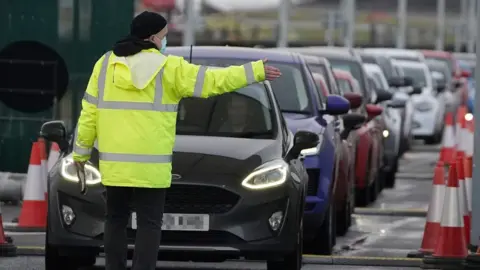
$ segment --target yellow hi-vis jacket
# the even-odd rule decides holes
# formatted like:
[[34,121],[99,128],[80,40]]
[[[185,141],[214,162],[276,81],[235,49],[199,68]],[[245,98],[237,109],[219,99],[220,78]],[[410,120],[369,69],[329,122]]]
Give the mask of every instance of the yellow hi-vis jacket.
[[97,61],[87,87],[82,103],[82,109],[77,126],[73,155],[74,161],[88,161],[96,139],[98,144],[100,169],[103,184],[107,186],[139,187],[148,188],[166,188],[171,186],[171,164],[173,148],[175,140],[177,111],[179,101],[183,98],[190,97],[206,98],[237,90],[250,84],[265,80],[264,66],[262,61],[251,62],[241,66],[232,66],[227,68],[213,69],[188,63],[182,57],[161,55],[157,50],[149,49],[128,57],[119,57],[109,51]]

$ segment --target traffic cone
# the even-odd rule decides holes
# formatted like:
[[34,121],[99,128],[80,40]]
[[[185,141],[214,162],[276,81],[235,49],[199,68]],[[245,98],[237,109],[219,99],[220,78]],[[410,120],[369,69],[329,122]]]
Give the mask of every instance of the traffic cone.
[[428,208],[426,225],[425,225],[422,243],[421,247],[418,251],[409,253],[406,257],[413,258],[422,258],[426,255],[431,255],[434,251],[441,228],[440,223],[441,223],[443,202],[445,194],[445,181],[444,164],[442,161],[438,161],[436,166],[434,170],[434,177],[433,182],[431,199]]
[[440,153],[440,159],[438,159],[446,164],[453,164],[454,160],[455,146],[456,143],[455,138],[455,132],[453,127],[454,123],[453,124],[454,120],[452,112],[448,112],[445,117],[445,126],[443,134],[442,145],[442,147]]
[[463,157],[459,156],[457,159],[456,167],[457,171],[457,176],[459,184],[459,198],[460,212],[463,216],[465,236],[465,239],[466,243],[469,243],[470,237],[470,221],[471,223],[470,215],[468,210],[467,191],[465,180],[464,170]]
[[445,191],[444,203],[442,212],[441,227],[438,240],[433,255],[424,257],[421,269],[461,269],[464,260],[468,254],[465,239],[464,224],[462,215],[460,213],[459,182],[457,178],[457,173],[456,166],[450,166],[447,184]]
[[43,138],[39,138],[38,141],[41,163],[41,174],[43,185],[44,198],[47,202],[48,183],[47,185],[48,174],[46,146],[45,140]]
[[51,148],[48,157],[47,167],[49,172],[56,163],[58,160],[60,156],[60,151],[59,147],[57,143],[53,142],[51,145]]
[[472,210],[472,200],[473,184],[472,180],[473,174],[473,160],[474,138],[474,124],[473,119],[470,121],[466,121],[467,130],[466,141],[466,147],[464,163],[465,182],[467,189],[467,195],[468,207],[470,215]]
[[16,247],[8,237],[6,237],[5,232],[3,226],[3,220],[2,216],[1,205],[0,206],[0,257],[11,257],[16,256],[17,249]]
[[18,225],[16,229],[19,231],[44,231],[46,226],[46,217],[47,205],[44,196],[44,186],[42,176],[42,171],[40,149],[38,142],[34,142],[32,146],[32,150],[30,159],[30,163],[27,174],[27,179],[24,194],[22,208],[20,213]]

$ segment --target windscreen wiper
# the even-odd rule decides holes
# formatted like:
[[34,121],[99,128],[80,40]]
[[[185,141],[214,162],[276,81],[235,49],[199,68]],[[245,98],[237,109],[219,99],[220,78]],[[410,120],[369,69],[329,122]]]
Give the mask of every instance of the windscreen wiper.
[[300,114],[309,115],[312,114],[308,111],[292,110],[281,110],[282,113],[287,113]]
[[262,132],[246,132],[233,134],[231,134],[235,136],[233,137],[246,138],[254,138],[265,137],[269,137],[273,136],[273,132],[271,131],[264,131]]

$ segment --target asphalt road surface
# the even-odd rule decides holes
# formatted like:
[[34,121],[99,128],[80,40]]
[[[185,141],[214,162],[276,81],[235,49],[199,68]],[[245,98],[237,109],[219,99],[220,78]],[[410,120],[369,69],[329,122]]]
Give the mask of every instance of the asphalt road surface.
[[[354,217],[354,223],[347,235],[337,239],[334,255],[326,256],[305,255],[305,266],[301,269],[344,270],[401,270],[418,269],[419,260],[406,258],[407,253],[418,249],[421,243],[430,193],[434,166],[438,158],[439,146],[425,146],[420,144],[415,147],[402,158],[397,176],[397,184],[395,188],[390,190],[384,190],[375,203],[366,208],[357,208]],[[7,231],[7,235],[12,237],[19,251],[19,256],[10,258],[0,258],[0,269],[19,270],[44,270],[43,250],[45,237],[45,233],[31,233],[11,232]],[[163,262],[158,262],[158,269],[189,269],[212,270],[216,269],[229,270],[258,270],[267,268],[263,262],[249,262],[240,260],[221,263]],[[17,217],[20,210],[20,206],[11,206],[7,205],[2,207],[4,223],[7,223]],[[98,257],[96,269],[104,269],[104,258]]]

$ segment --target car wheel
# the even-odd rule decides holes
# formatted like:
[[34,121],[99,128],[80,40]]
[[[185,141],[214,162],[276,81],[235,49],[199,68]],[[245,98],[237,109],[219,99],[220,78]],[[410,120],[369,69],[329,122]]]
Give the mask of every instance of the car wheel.
[[331,255],[336,241],[336,225],[335,216],[336,218],[334,204],[332,201],[326,213],[322,224],[316,236],[312,242],[308,246],[308,251],[314,254],[321,255]]
[[348,199],[348,194],[344,200],[342,207],[342,210],[337,212],[336,223],[336,232],[338,236],[343,236],[347,233],[350,226],[351,220],[350,222],[351,216],[351,209],[350,205],[351,205]]
[[293,251],[285,256],[279,261],[267,261],[267,270],[299,270],[302,268],[303,252],[303,218],[302,218],[297,234],[297,240]]
[[396,161],[394,166],[391,171],[385,172],[385,187],[388,188],[394,188],[396,180],[396,174],[398,167],[398,161]]
[[376,178],[369,188],[370,188],[370,202],[375,202],[378,196],[379,192],[380,185],[379,184],[379,179]]
[[[47,223],[47,231],[45,239],[45,270],[55,270],[59,269],[66,270],[76,270],[81,269],[85,267],[90,267],[95,265],[96,261],[96,253],[91,255],[83,255],[91,252],[86,248],[69,247],[63,246],[58,246],[50,244],[48,239],[49,231]],[[69,250],[69,254],[76,254],[73,256],[69,256],[63,255],[65,250]]]
[[362,188],[357,188],[355,192],[356,205],[362,207],[366,206],[370,203],[371,199],[371,190],[369,185],[368,185],[370,177],[371,158],[371,154],[369,154],[366,170],[365,177],[366,187]]

